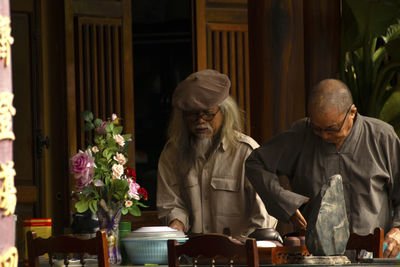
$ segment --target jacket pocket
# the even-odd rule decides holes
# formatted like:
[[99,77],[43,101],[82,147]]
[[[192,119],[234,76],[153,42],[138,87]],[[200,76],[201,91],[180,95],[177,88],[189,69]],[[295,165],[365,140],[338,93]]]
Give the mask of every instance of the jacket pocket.
[[212,177],[211,184],[212,188],[216,190],[221,190],[234,192],[238,192],[240,187],[240,180],[236,180],[232,178],[234,177]]
[[223,225],[230,225],[226,220],[230,221],[228,219],[223,219],[223,217],[235,217],[240,216],[243,210],[243,206],[244,202],[240,193],[240,179],[235,181],[234,177],[214,177],[211,179],[212,195],[212,203],[216,203],[212,208],[219,221],[226,223]]

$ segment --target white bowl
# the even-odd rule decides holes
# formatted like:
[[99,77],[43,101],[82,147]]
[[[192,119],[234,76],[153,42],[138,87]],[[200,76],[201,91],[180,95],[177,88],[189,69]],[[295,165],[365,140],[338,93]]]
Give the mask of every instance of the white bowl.
[[188,239],[184,233],[168,227],[143,227],[128,234],[124,238],[120,239],[123,243],[130,261],[134,264],[144,265],[145,264],[168,264],[168,256],[167,241],[170,239],[174,239],[180,242],[184,242]]

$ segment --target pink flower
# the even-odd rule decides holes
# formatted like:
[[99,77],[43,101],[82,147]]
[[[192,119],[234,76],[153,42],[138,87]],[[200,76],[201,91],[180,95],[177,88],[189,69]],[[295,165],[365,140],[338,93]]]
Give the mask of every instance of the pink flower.
[[118,134],[119,135],[113,135],[114,140],[122,147],[125,145],[125,141],[123,137],[122,136]]
[[122,165],[118,164],[114,164],[112,168],[113,173],[112,176],[113,179],[120,179],[121,176],[124,172],[124,167]]
[[76,180],[76,185],[79,191],[84,187],[90,184],[94,171],[94,167],[96,167],[94,160],[95,160],[92,156],[91,152],[89,149],[84,152],[80,150],[76,155],[71,158],[70,163],[70,171],[74,176]]
[[93,146],[95,147],[92,147],[92,152],[95,153],[99,152],[99,150],[97,146]]
[[112,158],[120,164],[123,165],[125,165],[127,161],[126,160],[125,156],[121,153],[119,153],[117,152],[115,156]]
[[129,208],[130,207],[134,204],[133,203],[131,200],[127,200],[125,203],[125,207]]
[[138,190],[140,188],[139,184],[138,184],[134,181],[132,179],[128,179],[129,186],[128,197],[131,198],[138,200],[140,199],[139,193]]
[[107,134],[106,128],[109,123],[108,121],[103,121],[99,127],[94,130],[99,134]]

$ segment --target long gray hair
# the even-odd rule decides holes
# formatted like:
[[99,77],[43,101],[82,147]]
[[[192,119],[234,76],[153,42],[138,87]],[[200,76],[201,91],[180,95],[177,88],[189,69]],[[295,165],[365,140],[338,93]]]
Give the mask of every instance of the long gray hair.
[[[220,130],[220,138],[225,138],[229,143],[235,147],[238,143],[236,131],[242,132],[243,118],[242,113],[239,108],[234,99],[229,95],[219,106],[223,116],[223,121],[222,126]],[[189,130],[182,110],[174,108],[172,112],[171,118],[167,133],[170,142],[177,147],[179,151],[183,153],[187,152],[188,153],[191,149],[191,134]]]

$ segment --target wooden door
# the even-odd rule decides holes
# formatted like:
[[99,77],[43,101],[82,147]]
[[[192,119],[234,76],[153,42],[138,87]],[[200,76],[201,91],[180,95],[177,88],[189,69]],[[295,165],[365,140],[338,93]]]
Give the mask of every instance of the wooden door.
[[231,95],[237,102],[240,108],[245,111],[245,132],[250,135],[250,128],[248,124],[250,121],[250,104],[249,81],[249,62],[248,39],[247,12],[247,0],[195,0],[195,23],[195,44],[194,55],[195,69],[200,70],[208,68],[217,70],[228,75],[231,80]]
[[12,47],[12,63],[13,79],[14,105],[17,111],[14,119],[13,126],[16,139],[15,139],[13,148],[15,167],[16,171],[15,182],[17,190],[17,201],[16,213],[18,217],[17,230],[17,246],[21,259],[24,256],[23,251],[23,220],[27,218],[42,217],[46,205],[41,193],[44,178],[42,174],[43,158],[43,150],[42,141],[44,140],[43,123],[43,98],[40,74],[41,72],[40,49],[38,38],[40,35],[40,30],[37,13],[38,7],[38,3],[34,0],[11,0],[12,35],[14,38],[14,43]]
[[[131,0],[116,1],[86,0],[65,0],[65,17],[66,73],[67,95],[68,151],[70,157],[86,146],[82,120],[79,114],[86,109],[93,112],[95,117],[99,117],[104,120],[114,113],[123,118],[124,132],[134,134],[133,72],[132,61],[132,33]],[[128,151],[129,165],[134,166],[134,146],[132,145]]]

